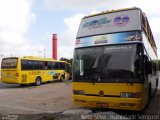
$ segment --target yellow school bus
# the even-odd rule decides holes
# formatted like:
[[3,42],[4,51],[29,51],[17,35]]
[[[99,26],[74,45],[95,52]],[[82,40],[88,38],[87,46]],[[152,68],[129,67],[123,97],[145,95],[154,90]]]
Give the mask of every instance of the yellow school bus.
[[69,79],[70,77],[70,64],[64,61],[60,61],[47,58],[42,58],[30,56],[25,56],[27,57],[12,57],[4,58],[2,59],[1,68],[1,82],[3,83],[18,84],[25,85],[33,83],[38,86],[39,85],[44,82],[56,80],[60,80],[61,81],[64,79]]
[[157,58],[157,49],[149,24],[147,18],[143,12],[138,8],[129,8],[127,9],[113,10],[87,16],[82,19],[78,31],[76,39],[74,52],[73,63],[73,76],[72,87],[73,93],[72,95],[74,103],[84,106],[91,107],[98,107],[115,109],[132,110],[137,110],[135,111],[143,110],[148,104],[152,96],[157,89],[158,83],[158,68],[156,62],[154,62]]

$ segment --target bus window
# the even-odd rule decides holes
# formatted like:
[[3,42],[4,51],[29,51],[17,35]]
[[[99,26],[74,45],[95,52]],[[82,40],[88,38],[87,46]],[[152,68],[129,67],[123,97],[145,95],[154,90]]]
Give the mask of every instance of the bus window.
[[52,68],[52,69],[56,69],[59,70],[59,63],[57,62],[52,62],[52,66],[51,64]]
[[40,61],[39,62],[38,69],[41,70],[43,70],[44,66],[44,62]]
[[32,70],[34,65],[33,62],[34,61],[28,61],[27,68],[28,70]]
[[21,69],[23,70],[27,70],[27,60],[22,60],[21,63]]
[[44,69],[47,70],[48,68],[48,62],[44,62]]
[[47,64],[49,71],[51,68],[51,62],[47,62],[49,63]]
[[18,62],[17,58],[5,58],[7,59],[3,59],[2,62],[1,66],[3,67],[1,67],[2,69],[5,68],[3,69],[8,68],[16,68],[17,64],[17,60]]
[[38,61],[34,61],[34,70],[38,70]]
[[61,70],[65,70],[65,63],[60,62],[62,63],[60,63],[60,68]]

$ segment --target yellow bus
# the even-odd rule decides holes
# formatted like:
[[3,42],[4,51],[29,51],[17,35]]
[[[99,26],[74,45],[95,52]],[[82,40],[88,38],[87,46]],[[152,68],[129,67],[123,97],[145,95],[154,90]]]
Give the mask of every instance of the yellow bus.
[[144,109],[150,101],[151,97],[157,89],[158,83],[158,68],[156,62],[153,61],[157,59],[157,49],[147,18],[143,12],[138,8],[126,8],[128,9],[113,10],[87,16],[82,19],[78,31],[75,44],[73,63],[73,78],[72,85],[73,93],[72,95],[74,103],[84,106],[91,107],[99,107],[115,109],[132,110],[140,111]]
[[71,68],[70,64],[64,61],[60,61],[47,58],[42,58],[30,56],[25,56],[27,57],[12,57],[4,58],[2,59],[1,68],[1,82],[3,83],[18,84],[25,85],[33,83],[38,86],[39,85],[44,82],[58,80],[62,81],[64,79],[69,79],[71,74],[70,75]]

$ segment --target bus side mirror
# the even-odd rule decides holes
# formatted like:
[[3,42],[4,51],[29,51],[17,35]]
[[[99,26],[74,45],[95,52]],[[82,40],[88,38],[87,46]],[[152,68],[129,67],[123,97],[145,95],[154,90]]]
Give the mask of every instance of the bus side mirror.
[[146,75],[151,74],[152,74],[152,62],[150,61],[149,60],[147,56],[145,55],[144,54],[145,67],[145,73]]
[[148,61],[147,63],[146,61],[145,70],[146,74],[152,74],[152,62]]

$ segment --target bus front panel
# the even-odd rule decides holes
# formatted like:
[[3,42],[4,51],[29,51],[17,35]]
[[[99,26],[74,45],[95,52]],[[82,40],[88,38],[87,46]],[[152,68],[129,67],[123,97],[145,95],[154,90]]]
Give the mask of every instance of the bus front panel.
[[74,103],[75,103],[82,106],[95,107],[109,108],[116,109],[139,110],[143,110],[146,103],[146,102],[143,95],[143,84],[139,84],[121,83],[97,83],[93,84],[93,83],[74,82],[72,83],[73,87],[73,95],[72,95]]

